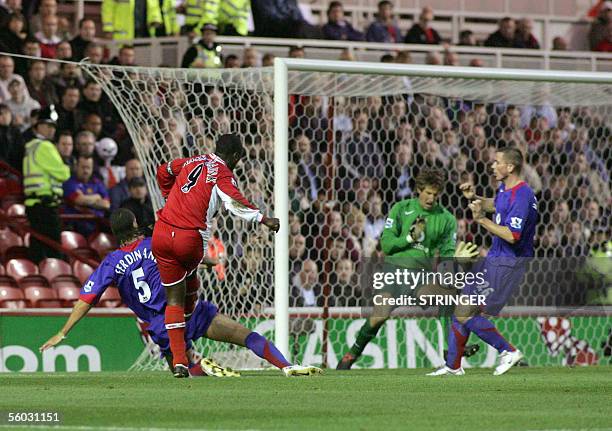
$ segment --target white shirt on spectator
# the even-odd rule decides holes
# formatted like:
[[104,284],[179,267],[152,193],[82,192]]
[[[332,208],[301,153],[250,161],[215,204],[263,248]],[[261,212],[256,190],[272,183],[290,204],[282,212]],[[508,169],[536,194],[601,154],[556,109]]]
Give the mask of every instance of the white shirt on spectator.
[[4,80],[0,79],[0,103],[4,103],[11,98],[8,88],[10,82],[15,79],[21,82],[23,88],[25,93],[26,98],[30,97],[28,89],[26,84],[24,80],[20,75],[13,73],[8,79]]

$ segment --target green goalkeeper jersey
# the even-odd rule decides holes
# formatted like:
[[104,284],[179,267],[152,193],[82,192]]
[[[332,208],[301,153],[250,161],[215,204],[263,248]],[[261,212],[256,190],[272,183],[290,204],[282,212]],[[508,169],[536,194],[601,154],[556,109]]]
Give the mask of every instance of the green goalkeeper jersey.
[[[386,261],[405,267],[430,269],[437,249],[441,257],[453,257],[455,252],[457,223],[455,217],[447,210],[437,203],[429,210],[424,210],[416,197],[398,202],[392,207],[385,224],[381,239],[381,245]],[[412,225],[419,216],[425,218],[425,234],[422,241],[409,242],[408,237]]]

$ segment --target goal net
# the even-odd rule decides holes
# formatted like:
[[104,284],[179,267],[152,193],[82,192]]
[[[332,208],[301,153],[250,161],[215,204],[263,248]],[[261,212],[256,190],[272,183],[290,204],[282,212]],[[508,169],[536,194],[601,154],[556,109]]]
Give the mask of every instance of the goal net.
[[[289,335],[277,337],[281,350],[288,352],[294,361],[334,367],[349,348],[367,314],[363,308],[373,291],[361,278],[365,261],[381,255],[380,236],[393,203],[416,196],[415,178],[423,167],[440,167],[448,178],[439,202],[458,219],[457,239],[478,243],[485,254],[492,237],[474,224],[457,184],[471,181],[479,195],[493,197],[497,186],[489,168],[498,147],[516,145],[526,156],[524,179],[536,191],[540,221],[537,228],[536,251],[529,274],[496,322],[500,330],[524,350],[531,365],[604,363],[609,329],[607,304],[612,304],[610,286],[610,198],[612,80],[581,72],[574,77],[560,73],[384,65],[310,61],[307,66],[267,68],[207,70],[84,65],[115,105],[129,131],[137,157],[142,161],[155,208],[164,205],[154,180],[157,166],[170,159],[212,151],[218,135],[232,131],[242,136],[248,156],[235,173],[243,193],[266,213],[280,217],[283,227],[276,241],[271,234],[221,213],[208,252],[222,261],[213,271],[200,270],[203,296],[251,328],[274,340],[275,328]],[[405,306],[396,310],[364,353],[357,367],[431,367],[442,363],[445,330],[435,311]],[[235,368],[260,368],[268,366],[246,350],[204,340],[196,346],[203,353]],[[164,366],[149,344],[133,369],[151,369]],[[495,358],[495,351],[484,348],[467,366],[491,366]],[[563,282],[579,276],[581,284]]]

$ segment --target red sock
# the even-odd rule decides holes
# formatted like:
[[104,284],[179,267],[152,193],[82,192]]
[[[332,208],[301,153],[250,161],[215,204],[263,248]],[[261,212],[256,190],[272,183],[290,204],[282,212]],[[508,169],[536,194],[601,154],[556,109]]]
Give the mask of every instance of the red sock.
[[198,278],[196,274],[194,277],[187,278],[186,285],[186,291],[184,312],[185,314],[185,319],[188,320],[194,310],[197,300],[200,283]]
[[184,307],[179,305],[167,305],[165,311],[165,324],[168,334],[170,343],[170,347],[173,357],[173,366],[179,364],[188,365],[188,360],[186,354],[186,345],[184,337],[185,327]]

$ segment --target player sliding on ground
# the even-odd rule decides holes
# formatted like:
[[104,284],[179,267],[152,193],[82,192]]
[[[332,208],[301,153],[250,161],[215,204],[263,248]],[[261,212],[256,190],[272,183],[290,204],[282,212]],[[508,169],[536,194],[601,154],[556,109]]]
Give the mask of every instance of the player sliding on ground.
[[[486,258],[475,265],[471,272],[483,272],[485,276],[485,284],[467,284],[462,291],[466,295],[482,295],[486,297],[486,305],[482,307],[462,305],[456,307],[448,337],[449,350],[445,366],[427,375],[461,375],[465,374],[461,364],[461,356],[470,334],[474,333],[484,341],[497,349],[500,354],[499,363],[494,372],[494,376],[503,374],[522,359],[523,354],[508,342],[497,330],[494,324],[480,312],[497,316],[516,287],[520,285],[526,271],[526,259],[534,256],[534,239],[538,217],[536,198],[532,189],[520,178],[523,162],[523,155],[517,148],[506,147],[499,150],[492,166],[496,180],[501,183],[494,200],[476,196],[472,184],[464,184],[460,186],[465,197],[470,200],[474,199],[469,206],[472,211],[474,220],[494,236],[492,246]],[[494,222],[486,217],[486,212],[495,213]]]
[[[437,203],[438,196],[444,190],[445,180],[444,172],[438,169],[423,168],[416,179],[417,198],[400,201],[393,206],[386,221],[381,240],[381,246],[385,256],[386,272],[393,272],[395,268],[405,268],[416,273],[432,269],[436,250],[442,259],[458,257],[470,259],[479,255],[476,245],[461,243],[456,247],[456,233],[457,225],[455,217],[447,210]],[[350,369],[353,364],[361,355],[366,346],[376,335],[381,327],[389,317],[394,307],[387,305],[375,305],[371,314],[357,334],[355,343],[338,364],[337,369],[342,370]],[[415,286],[394,285],[386,285],[381,294],[390,298],[397,298],[404,294],[418,298],[425,295],[455,296],[457,290],[434,284]],[[441,307],[441,315],[446,314],[447,318],[442,320],[445,330],[449,325],[448,318],[452,314]],[[479,346],[475,345],[463,350],[466,356],[476,353]]]
[[[106,257],[82,287],[80,296],[63,328],[40,347],[41,352],[61,342],[80,319],[84,317],[110,285],[118,286],[122,301],[142,320],[148,323],[148,331],[152,339],[158,346],[172,369],[172,356],[169,346],[169,338],[164,321],[164,312],[167,304],[165,291],[160,280],[160,275],[151,248],[151,238],[144,237],[138,229],[134,214],[126,209],[119,209],[111,215],[111,228],[120,244],[120,248]],[[186,324],[183,345],[189,357],[195,357],[192,347],[192,342],[202,337],[246,347],[258,356],[282,370],[286,376],[307,376],[321,373],[320,368],[309,366],[291,365],[271,342],[259,334],[251,331],[239,323],[220,313],[215,305],[207,301],[199,300]],[[218,376],[237,374],[222,368],[205,358],[200,364],[204,373]]]
[[274,232],[279,230],[279,220],[265,216],[240,193],[232,171],[246,154],[240,138],[235,133],[219,136],[216,144],[215,153],[195,156],[190,158],[178,159],[160,166],[157,171],[157,179],[163,197],[167,199],[165,206],[159,211],[152,238],[152,249],[157,261],[162,284],[165,288],[168,304],[165,310],[165,323],[173,356],[174,377],[188,377],[188,360],[183,342],[186,318],[192,313],[196,293],[200,285],[196,270],[204,255],[211,232],[211,223],[221,204],[233,214],[248,222],[262,224]]

